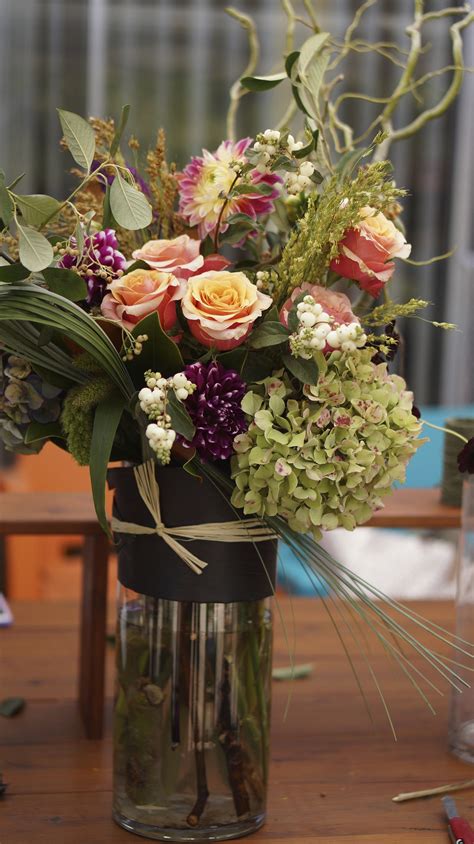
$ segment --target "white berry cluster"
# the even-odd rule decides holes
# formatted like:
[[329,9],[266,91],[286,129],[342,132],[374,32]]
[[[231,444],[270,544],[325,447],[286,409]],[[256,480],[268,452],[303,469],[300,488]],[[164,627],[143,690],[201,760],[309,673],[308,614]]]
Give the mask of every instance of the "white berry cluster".
[[315,170],[315,167],[312,162],[306,160],[301,163],[296,171],[286,173],[285,184],[287,192],[291,195],[297,195],[311,184],[311,178]]
[[172,447],[177,433],[171,428],[171,416],[166,412],[168,391],[173,390],[176,396],[180,401],[184,401],[196,389],[196,385],[189,380],[183,372],[178,373],[168,378],[162,377],[161,373],[149,370],[145,374],[146,387],[142,388],[138,395],[140,407],[150,421],[145,432],[151,448],[155,453],[160,463],[166,466],[170,461]]
[[302,141],[295,141],[294,137],[290,134],[282,136],[281,132],[277,130],[268,129],[257,135],[256,140],[253,146],[253,151],[258,154],[256,168],[260,173],[265,174],[271,171],[270,163],[278,155],[291,155],[296,151],[300,150],[304,145]]
[[334,318],[325,312],[320,304],[316,302],[312,296],[308,295],[297,306],[297,316],[300,327],[297,332],[291,335],[289,342],[292,354],[296,357],[311,359],[315,351],[322,351],[328,346],[333,350],[339,349],[344,352],[350,353],[365,345],[367,338],[360,325],[357,321],[347,324],[336,325]]

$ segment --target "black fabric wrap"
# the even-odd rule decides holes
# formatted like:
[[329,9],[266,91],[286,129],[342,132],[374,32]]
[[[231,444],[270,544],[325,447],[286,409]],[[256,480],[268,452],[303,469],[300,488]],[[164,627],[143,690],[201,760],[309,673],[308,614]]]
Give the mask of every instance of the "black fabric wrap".
[[[276,542],[271,540],[254,544],[249,542],[233,543],[206,541],[191,541],[186,544],[195,555],[208,564],[200,576],[193,572],[159,536],[152,535],[115,534],[118,562],[118,577],[123,586],[152,597],[172,600],[200,602],[227,602],[258,600],[271,595],[276,582]],[[155,469],[159,486],[162,521],[168,527],[238,520],[237,516],[224,496],[205,478],[197,479],[179,467],[168,466]],[[120,520],[146,526],[154,527],[153,519],[138,491],[132,467],[111,468],[108,473],[108,485],[114,492],[113,515]]]

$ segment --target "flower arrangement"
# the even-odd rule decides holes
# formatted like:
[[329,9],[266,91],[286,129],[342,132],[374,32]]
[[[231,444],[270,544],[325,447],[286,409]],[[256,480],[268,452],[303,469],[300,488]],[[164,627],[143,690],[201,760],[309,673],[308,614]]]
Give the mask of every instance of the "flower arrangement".
[[[396,185],[387,155],[391,142],[406,137],[443,111],[455,97],[462,77],[462,31],[473,15],[460,7],[430,17],[460,16],[452,27],[453,82],[439,109],[424,110],[411,126],[394,129],[392,115],[403,94],[420,84],[412,78],[421,49],[420,30],[431,15],[418,10],[402,82],[364,138],[354,142],[353,131],[338,114],[343,99],[332,100],[338,65],[353,46],[354,31],[367,2],[340,46],[310,18],[311,36],[298,48],[289,47],[284,71],[269,77],[255,76],[255,28],[250,18],[230,10],[252,35],[249,71],[232,89],[228,134],[215,151],[204,150],[181,169],[167,162],[163,131],[144,157],[134,137],[124,154],[121,146],[130,108],[125,107],[118,125],[59,110],[64,143],[78,167],[79,183],[65,201],[46,195],[24,195],[0,173],[0,347],[0,435],[8,449],[36,452],[47,440],[62,444],[80,464],[89,465],[98,518],[107,530],[103,492],[109,460],[181,465],[183,471],[212,478],[242,516],[260,520],[295,551],[313,578],[315,571],[338,597],[351,597],[351,611],[362,617],[418,688],[400,644],[413,641],[383,607],[368,601],[367,590],[379,599],[379,593],[331,559],[317,543],[323,531],[341,527],[351,530],[367,521],[396,483],[404,480],[406,463],[422,444],[422,425],[404,380],[390,369],[399,339],[395,324],[400,317],[414,317],[428,303],[414,297],[404,304],[390,299],[390,280],[411,253],[401,219],[404,190]],[[254,138],[235,139],[236,108],[243,95],[287,83],[294,99],[286,124],[258,132]],[[427,659],[448,679],[454,672],[444,659]],[[463,450],[462,469],[472,466],[472,446]],[[415,622],[414,614],[391,601],[390,608]],[[445,634],[425,623],[435,638]]]

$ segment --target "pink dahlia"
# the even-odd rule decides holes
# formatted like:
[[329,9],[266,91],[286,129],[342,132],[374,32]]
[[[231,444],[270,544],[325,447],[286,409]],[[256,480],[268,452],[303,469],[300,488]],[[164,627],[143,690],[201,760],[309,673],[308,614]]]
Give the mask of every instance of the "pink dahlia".
[[[197,226],[201,240],[215,230],[223,205],[223,196],[229,192],[236,175],[235,164],[247,164],[245,153],[252,142],[252,138],[245,138],[235,142],[228,140],[223,141],[214,153],[204,150],[202,157],[193,157],[185,169],[178,176],[180,187],[179,213],[188,221],[190,226]],[[273,201],[278,195],[277,185],[281,180],[274,174],[261,174],[255,168],[246,177],[253,184],[265,183],[275,187],[269,195],[263,195],[255,193],[241,194],[227,203],[221,218],[220,232],[224,232],[228,227],[227,218],[236,213],[243,213],[255,220],[260,216],[270,213],[273,209]]]

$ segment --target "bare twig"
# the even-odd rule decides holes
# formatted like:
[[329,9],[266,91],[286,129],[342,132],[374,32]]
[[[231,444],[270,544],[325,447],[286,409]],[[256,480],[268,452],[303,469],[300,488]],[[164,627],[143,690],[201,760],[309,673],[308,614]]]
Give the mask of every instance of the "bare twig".
[[[246,31],[248,36],[249,50],[249,59],[246,67],[241,76],[248,76],[254,73],[258,63],[260,52],[260,46],[256,29],[255,23],[251,17],[231,7],[227,7],[225,10],[229,15],[237,20]],[[241,98],[249,92],[240,84],[240,77],[232,86],[230,90],[230,103],[227,116],[227,137],[233,141],[236,137],[236,118],[239,105]]]
[[416,799],[429,797],[447,793],[460,791],[474,787],[474,780],[469,780],[457,784],[453,784],[442,786],[435,788],[406,793],[402,793],[392,798],[392,801],[398,803]]

